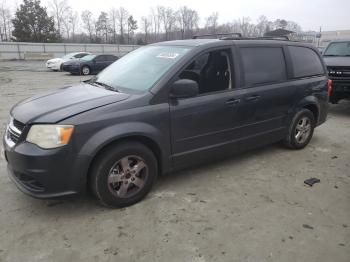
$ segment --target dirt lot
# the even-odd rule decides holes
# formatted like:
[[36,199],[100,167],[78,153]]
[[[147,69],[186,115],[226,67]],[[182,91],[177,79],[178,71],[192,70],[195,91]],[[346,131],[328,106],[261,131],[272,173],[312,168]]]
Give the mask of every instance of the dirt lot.
[[[346,262],[350,260],[350,102],[344,102],[331,108],[328,121],[316,130],[310,145],[302,151],[290,151],[278,145],[273,145],[231,157],[226,160],[187,170],[159,179],[154,189],[145,200],[129,208],[113,210],[102,207],[93,199],[87,196],[61,201],[50,201],[36,200],[22,194],[7,177],[5,159],[0,159],[0,261],[184,261],[269,261]],[[58,72],[46,72],[42,62],[0,62],[0,88],[1,96],[0,119],[2,134],[12,105],[30,95],[66,84],[80,81],[80,77]],[[311,177],[317,177],[322,181],[312,187],[305,186],[302,181]]]

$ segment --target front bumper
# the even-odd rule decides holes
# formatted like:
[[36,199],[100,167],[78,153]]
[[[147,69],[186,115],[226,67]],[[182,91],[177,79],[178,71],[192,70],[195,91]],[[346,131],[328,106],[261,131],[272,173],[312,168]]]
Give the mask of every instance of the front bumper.
[[58,64],[54,63],[52,63],[48,64],[47,62],[46,66],[48,69],[53,70],[60,70],[60,64],[56,63]]
[[350,97],[350,79],[341,79],[337,78],[333,79],[331,77],[332,81],[332,88],[331,99],[336,100],[345,99],[343,98],[349,99]]
[[8,173],[10,177],[21,191],[33,197],[43,199],[54,198],[81,193],[86,189],[86,175],[89,163],[88,157],[78,157],[74,155],[69,147],[65,147],[47,150],[42,149],[35,145],[27,142],[21,142],[13,147],[9,147],[4,140],[4,151],[5,157],[8,163],[7,165]]

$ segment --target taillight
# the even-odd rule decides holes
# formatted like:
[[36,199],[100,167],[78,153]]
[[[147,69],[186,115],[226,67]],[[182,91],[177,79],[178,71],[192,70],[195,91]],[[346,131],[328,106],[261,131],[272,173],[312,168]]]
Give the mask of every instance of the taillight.
[[328,86],[327,84],[328,88],[328,97],[330,97],[332,92],[332,80],[328,79],[328,84],[327,82]]

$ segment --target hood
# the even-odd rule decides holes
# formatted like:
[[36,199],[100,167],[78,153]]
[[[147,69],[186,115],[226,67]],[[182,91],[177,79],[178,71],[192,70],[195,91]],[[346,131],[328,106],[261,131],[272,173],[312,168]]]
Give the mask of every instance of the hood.
[[47,61],[48,64],[49,62],[52,63],[60,62],[64,61],[60,58],[54,58]]
[[17,120],[25,124],[32,123],[55,123],[74,115],[84,112],[109,104],[121,101],[127,99],[130,95],[123,93],[111,91],[84,83],[81,83],[76,85],[64,87],[53,91],[51,91],[34,96],[23,101],[14,106],[11,111],[11,115]]
[[340,57],[332,56],[328,56],[330,57],[325,56],[323,57],[326,65],[329,66],[339,66],[341,67],[345,66],[349,66],[350,68],[350,56],[346,57],[347,56],[338,56]]

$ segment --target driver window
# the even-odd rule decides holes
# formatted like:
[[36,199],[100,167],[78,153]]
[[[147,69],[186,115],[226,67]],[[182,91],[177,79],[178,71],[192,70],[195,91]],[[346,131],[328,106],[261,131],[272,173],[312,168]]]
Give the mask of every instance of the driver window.
[[199,92],[201,94],[232,89],[232,84],[230,54],[230,50],[216,50],[211,52],[210,52],[199,55],[189,66],[180,73],[179,78],[182,79],[188,79],[198,82]]

